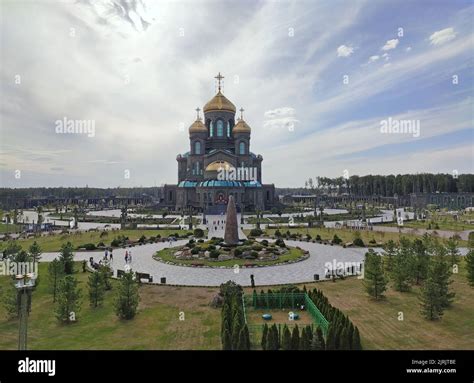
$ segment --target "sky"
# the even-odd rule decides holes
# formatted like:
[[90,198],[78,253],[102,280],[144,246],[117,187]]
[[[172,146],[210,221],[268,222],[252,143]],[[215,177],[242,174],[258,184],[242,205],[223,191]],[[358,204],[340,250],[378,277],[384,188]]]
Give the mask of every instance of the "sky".
[[[238,108],[245,108],[244,117],[252,129],[250,151],[263,156],[263,183],[273,183],[278,187],[302,187],[308,178],[374,174],[433,173],[472,173],[474,168],[473,134],[474,60],[474,5],[470,0],[366,1],[350,0],[306,1],[151,1],[129,0],[38,1],[2,0],[0,4],[1,37],[0,56],[0,183],[2,187],[69,186],[110,187],[157,186],[178,181],[176,155],[189,150],[188,126],[196,119],[195,109],[202,106],[216,94],[215,74],[223,73],[223,92]],[[73,123],[79,129],[82,121],[91,125],[90,132],[70,133],[61,126]]]

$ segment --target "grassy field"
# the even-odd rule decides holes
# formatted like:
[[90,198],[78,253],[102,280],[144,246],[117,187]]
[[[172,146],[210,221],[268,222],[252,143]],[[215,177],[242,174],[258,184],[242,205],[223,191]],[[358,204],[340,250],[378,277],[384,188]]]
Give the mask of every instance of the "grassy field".
[[289,253],[282,255],[281,254],[277,260],[264,261],[245,259],[234,259],[219,261],[204,260],[198,259],[194,260],[176,259],[173,254],[179,250],[179,247],[174,248],[169,248],[158,251],[154,256],[155,259],[159,259],[177,264],[190,265],[199,265],[219,267],[221,266],[228,267],[247,265],[251,264],[268,266],[287,261],[294,260],[300,258],[303,254],[302,250],[294,248],[290,249]]
[[[403,227],[421,229],[438,230],[457,231],[474,230],[474,225],[470,224],[465,221],[454,221],[453,219],[443,218],[445,219],[431,220],[407,221],[403,222]],[[399,226],[395,223],[386,223],[385,226]]]
[[[102,231],[80,232],[69,234],[57,234],[25,239],[20,239],[15,242],[23,247],[26,251],[35,240],[41,247],[43,252],[60,251],[61,245],[69,241],[75,247],[89,243],[93,243],[97,245],[100,242],[104,242],[104,244],[109,245],[113,239],[119,236],[126,236],[132,241],[137,241],[143,234],[147,237],[161,235],[161,237],[167,237],[177,232],[181,235],[192,231],[178,230],[136,230],[120,230],[108,231],[106,236],[100,237]],[[0,244],[0,252],[8,245],[5,241]]]
[[[113,302],[116,287],[107,292],[103,307],[93,309],[89,307],[87,292],[87,280],[89,273],[76,273],[83,293],[82,308],[78,315],[78,321],[70,325],[60,325],[54,316],[52,296],[47,290],[46,263],[41,263],[40,268],[41,283],[33,294],[32,309],[28,324],[28,349],[64,349],[220,349],[220,310],[211,308],[209,304],[218,289],[195,289],[166,286],[141,285],[140,290],[141,299],[138,314],[133,320],[127,321],[119,320],[114,313]],[[0,349],[16,349],[18,338],[18,324],[16,320],[6,321],[3,305],[0,309]],[[0,280],[1,290],[12,280],[4,275]],[[179,312],[184,312],[184,321],[179,320]],[[79,264],[75,268],[80,269]],[[114,287],[117,282],[113,281]]]
[[[292,233],[299,233],[306,237],[306,234],[311,235],[312,239],[315,239],[317,235],[320,235],[322,240],[332,240],[335,234],[342,239],[343,243],[353,242],[356,230],[327,228],[286,228],[280,228],[281,234],[286,233],[288,229]],[[420,235],[407,234],[403,233],[382,232],[374,231],[360,230],[359,232],[362,239],[367,246],[370,240],[374,240],[378,243],[384,243],[391,240],[398,242],[402,236],[414,241],[415,238],[420,238]],[[264,236],[273,236],[277,229],[266,229]],[[458,241],[460,246],[467,246],[467,241]],[[244,230],[245,234],[249,236],[250,230]],[[443,243],[447,239],[440,238]]]
[[[210,308],[209,303],[218,289],[145,285],[140,286],[141,299],[138,316],[130,321],[121,321],[115,316],[112,303],[116,288],[107,293],[103,307],[94,310],[89,307],[87,297],[87,273],[77,273],[83,293],[82,309],[78,315],[78,322],[68,326],[58,324],[53,313],[52,295],[47,291],[46,270],[47,263],[40,266],[41,283],[33,295],[32,311],[29,318],[28,340],[30,349],[220,349],[220,310]],[[461,263],[460,273],[453,276],[452,288],[456,294],[453,304],[439,321],[427,321],[421,316],[418,296],[419,289],[415,287],[411,293],[400,293],[389,289],[383,301],[375,301],[369,298],[363,288],[361,279],[349,278],[335,282],[324,282],[305,284],[308,289],[316,287],[322,290],[332,304],[342,310],[359,327],[364,349],[474,349],[474,289],[467,284],[464,267]],[[18,321],[6,321],[4,308],[0,305],[0,349],[17,349]],[[13,281],[3,275],[0,279],[0,297],[5,286]],[[179,312],[185,312],[185,321],[179,321]],[[397,320],[400,312],[405,316],[403,321]],[[251,293],[251,288],[245,288],[246,293]],[[282,316],[288,316],[285,311]]]
[[20,230],[21,226],[20,225],[10,224],[0,223],[0,233],[14,233]]
[[[305,284],[307,289],[317,288],[323,291],[332,305],[342,310],[359,328],[364,349],[465,349],[474,350],[474,288],[467,285],[466,271],[462,263],[459,274],[454,274],[451,288],[456,294],[452,307],[446,310],[441,320],[437,321],[428,321],[421,316],[418,296],[419,288],[415,287],[411,292],[405,293],[396,292],[391,287],[386,293],[386,298],[382,301],[374,301],[368,297],[362,285],[362,281],[355,278],[348,278],[344,280]],[[399,312],[403,312],[404,320],[398,321]],[[245,288],[246,293],[251,293],[251,289]]]
[[[313,323],[312,318],[308,311],[294,310],[285,309],[281,310],[275,309],[254,309],[247,306],[246,316],[249,324],[259,324],[264,325],[266,322],[269,326],[275,323],[278,324],[282,324],[293,325],[297,324],[299,326],[311,325]],[[295,320],[289,320],[289,313],[290,311],[294,313],[299,315],[299,319]],[[266,313],[272,314],[272,320],[263,320],[262,315]]]

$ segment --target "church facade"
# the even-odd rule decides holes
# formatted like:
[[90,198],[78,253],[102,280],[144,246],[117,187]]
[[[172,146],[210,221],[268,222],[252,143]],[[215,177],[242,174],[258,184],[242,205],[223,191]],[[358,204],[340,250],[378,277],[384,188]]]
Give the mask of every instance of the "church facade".
[[228,199],[232,195],[238,210],[243,211],[268,210],[277,204],[274,184],[262,184],[262,165],[263,157],[250,151],[251,128],[243,118],[243,108],[240,116],[236,121],[236,106],[224,96],[221,90],[221,81],[223,77],[219,74],[216,78],[218,82],[218,93],[203,107],[204,119],[199,115],[200,109],[196,109],[198,118],[189,126],[189,140],[190,150],[183,154],[178,154],[176,158],[178,165],[178,185],[165,185],[161,205],[177,211],[184,211],[191,210],[213,214],[224,213]]

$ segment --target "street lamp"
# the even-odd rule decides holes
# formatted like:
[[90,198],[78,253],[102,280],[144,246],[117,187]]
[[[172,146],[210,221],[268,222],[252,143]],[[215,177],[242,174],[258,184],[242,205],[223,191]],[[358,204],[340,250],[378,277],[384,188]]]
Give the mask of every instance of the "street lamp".
[[35,285],[36,277],[36,273],[28,273],[26,274],[20,274],[15,277],[16,281],[15,286],[18,292],[20,305],[19,312],[19,335],[18,350],[27,350],[27,329],[28,305],[28,301],[31,296],[31,292]]

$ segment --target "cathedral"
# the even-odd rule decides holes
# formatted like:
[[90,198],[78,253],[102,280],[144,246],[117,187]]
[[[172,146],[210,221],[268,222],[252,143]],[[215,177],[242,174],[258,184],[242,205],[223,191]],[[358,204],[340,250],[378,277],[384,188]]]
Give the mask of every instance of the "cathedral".
[[178,154],[176,159],[178,164],[178,185],[165,185],[161,205],[175,211],[187,211],[192,210],[209,214],[224,214],[229,196],[233,195],[238,211],[270,210],[277,203],[274,184],[262,184],[262,175],[261,166],[263,157],[250,151],[251,128],[243,118],[243,108],[239,117],[236,122],[236,106],[224,96],[221,88],[223,76],[219,74],[215,77],[217,81],[217,94],[203,106],[203,118],[199,115],[200,109],[196,108],[197,118],[189,128],[189,138],[190,150],[183,154]]

